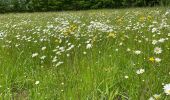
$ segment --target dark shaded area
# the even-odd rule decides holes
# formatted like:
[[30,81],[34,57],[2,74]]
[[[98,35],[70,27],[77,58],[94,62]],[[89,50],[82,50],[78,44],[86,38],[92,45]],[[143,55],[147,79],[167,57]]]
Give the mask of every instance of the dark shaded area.
[[116,8],[133,7],[145,7],[150,6],[148,7],[157,6],[166,6],[170,5],[170,0],[0,0],[0,13],[11,12],[27,12],[44,11],[53,11],[70,10],[80,10],[93,9],[110,8]]

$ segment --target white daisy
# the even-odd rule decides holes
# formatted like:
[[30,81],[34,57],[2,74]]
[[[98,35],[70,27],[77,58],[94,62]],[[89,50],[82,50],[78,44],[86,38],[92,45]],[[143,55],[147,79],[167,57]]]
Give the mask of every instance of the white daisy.
[[41,49],[43,52],[46,48],[47,47],[42,47]]
[[125,78],[128,79],[130,77],[126,75]]
[[163,38],[162,38],[158,40],[161,44],[162,43],[166,40]]
[[64,63],[65,62],[61,62],[61,61],[57,63],[56,66],[57,67]]
[[34,53],[32,54],[32,58],[33,58],[39,55],[37,54],[39,53]]
[[4,32],[0,32],[0,37],[3,37],[5,33]]
[[157,40],[153,40],[152,43],[153,45],[157,44]]
[[161,95],[159,94],[154,94],[153,97],[157,100],[161,98]]
[[152,97],[151,97],[147,100],[156,100]]
[[170,84],[165,84],[163,88],[165,93],[167,94],[165,95],[170,95]]
[[53,63],[57,61],[57,57],[55,56],[52,61]]
[[157,32],[157,28],[153,28],[152,31],[152,33]]
[[168,33],[168,36],[170,36],[170,33]]
[[157,54],[158,54],[162,53],[162,49],[159,47],[155,47],[154,49],[154,53]]
[[44,56],[40,57],[40,59],[44,60],[46,57],[47,56]]
[[71,55],[69,54],[65,55],[68,57]]
[[88,53],[84,51],[83,54],[86,55]]
[[145,72],[145,69],[140,69],[136,71],[137,74],[141,74]]
[[126,51],[128,51],[128,52],[132,50],[129,48],[128,47]]
[[87,44],[86,49],[88,49],[92,48],[92,44]]
[[137,55],[141,54],[141,51],[137,50],[133,52]]
[[37,81],[36,80],[35,85],[37,85],[41,82]]
[[160,62],[162,60],[159,58],[155,58],[155,62]]

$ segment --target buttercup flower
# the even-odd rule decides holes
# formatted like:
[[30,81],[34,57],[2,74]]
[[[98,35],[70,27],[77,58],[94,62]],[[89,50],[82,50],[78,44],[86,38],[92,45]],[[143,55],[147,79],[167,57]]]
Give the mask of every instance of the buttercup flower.
[[154,60],[154,57],[150,57],[149,60],[149,61],[154,62],[155,58]]

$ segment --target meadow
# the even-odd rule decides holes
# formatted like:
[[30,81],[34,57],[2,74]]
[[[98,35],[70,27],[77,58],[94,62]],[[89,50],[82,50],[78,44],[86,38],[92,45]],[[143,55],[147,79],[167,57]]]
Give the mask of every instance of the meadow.
[[170,8],[143,8],[115,9],[111,10],[107,9],[103,10],[73,11],[58,12],[26,13],[17,13],[1,14],[0,17],[0,99],[3,100],[170,100]]

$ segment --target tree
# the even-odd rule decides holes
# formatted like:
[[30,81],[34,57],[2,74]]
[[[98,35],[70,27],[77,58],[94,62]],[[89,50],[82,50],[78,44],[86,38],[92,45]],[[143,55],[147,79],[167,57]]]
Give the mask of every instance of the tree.
[[72,10],[89,9],[107,8],[113,8],[130,7],[134,7],[149,6],[153,6],[158,5],[165,6],[170,5],[170,0],[0,0],[0,12],[20,11],[49,11],[66,10]]

